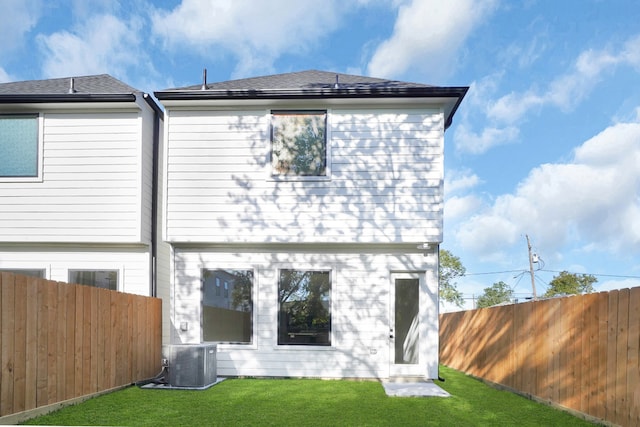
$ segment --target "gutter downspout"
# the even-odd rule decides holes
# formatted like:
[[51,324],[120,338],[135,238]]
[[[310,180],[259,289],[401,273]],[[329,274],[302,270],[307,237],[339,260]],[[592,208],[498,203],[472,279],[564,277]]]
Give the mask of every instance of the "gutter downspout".
[[157,259],[158,237],[157,229],[158,215],[158,199],[159,153],[160,117],[164,114],[148,93],[141,95],[154,112],[153,127],[153,136],[152,179],[152,188],[151,237],[150,286],[150,296],[157,297]]
[[[437,263],[436,278],[438,286],[437,287],[437,294],[436,292],[437,299],[436,310],[437,314],[438,334],[440,333],[440,244],[438,244],[436,249]],[[440,343],[438,339],[438,343],[437,368],[437,376],[439,381],[445,382],[445,378],[440,375],[439,365],[440,367]]]

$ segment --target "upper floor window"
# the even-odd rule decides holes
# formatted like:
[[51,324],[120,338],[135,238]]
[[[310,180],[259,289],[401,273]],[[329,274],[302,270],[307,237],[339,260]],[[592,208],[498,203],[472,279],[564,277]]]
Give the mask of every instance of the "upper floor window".
[[327,176],[327,138],[326,134],[327,112],[323,110],[274,110],[271,114],[272,119],[271,128],[271,167],[273,176],[298,177],[322,177]]
[[1,114],[0,119],[0,178],[33,178],[38,177],[39,166],[38,125],[38,114]]

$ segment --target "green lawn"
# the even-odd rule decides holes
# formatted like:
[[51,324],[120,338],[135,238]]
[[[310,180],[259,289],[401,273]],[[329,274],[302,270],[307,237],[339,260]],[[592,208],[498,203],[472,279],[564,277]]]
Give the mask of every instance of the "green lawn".
[[499,391],[459,372],[443,367],[440,374],[447,380],[437,384],[453,395],[448,398],[429,397],[411,398],[386,396],[381,384],[373,381],[343,381],[300,379],[229,379],[205,391],[151,390],[132,387],[96,398],[29,421],[28,424],[45,425],[196,426],[204,425],[239,426],[555,426],[584,426],[592,424],[565,413],[505,391]]

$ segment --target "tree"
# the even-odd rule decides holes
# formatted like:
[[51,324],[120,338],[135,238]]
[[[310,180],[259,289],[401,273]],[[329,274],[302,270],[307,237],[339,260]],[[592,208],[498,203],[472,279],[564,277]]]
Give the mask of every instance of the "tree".
[[253,305],[252,298],[253,270],[232,270],[234,271],[227,271],[234,276],[231,306],[239,311],[252,312]]
[[330,322],[330,313],[328,309],[328,301],[331,288],[330,274],[326,271],[286,270],[281,270],[278,288],[278,295],[280,306],[280,314],[288,321],[288,329],[281,332],[317,329],[324,329],[328,330]]
[[461,292],[457,290],[456,283],[454,280],[457,277],[465,276],[466,270],[459,257],[455,256],[447,250],[441,249],[440,252],[439,275],[439,296],[442,302],[444,301],[456,304],[458,307],[462,307],[464,302]]
[[495,283],[490,287],[484,289],[484,293],[478,298],[477,303],[477,308],[488,307],[511,301],[513,295],[513,291],[504,281],[500,281]]
[[549,288],[544,295],[546,297],[551,297],[561,295],[565,295],[589,293],[594,292],[593,284],[597,282],[597,278],[592,275],[584,274],[570,273],[566,271],[563,271],[553,278],[549,284]]

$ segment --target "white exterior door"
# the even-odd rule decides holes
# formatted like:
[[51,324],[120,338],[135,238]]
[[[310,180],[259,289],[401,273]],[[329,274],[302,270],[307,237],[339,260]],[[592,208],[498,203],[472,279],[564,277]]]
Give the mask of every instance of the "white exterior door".
[[421,315],[420,298],[422,277],[417,273],[392,274],[390,297],[390,367],[390,377],[407,376],[417,376],[424,375],[421,365],[421,347],[425,344],[421,343],[421,330],[423,325],[420,324]]

